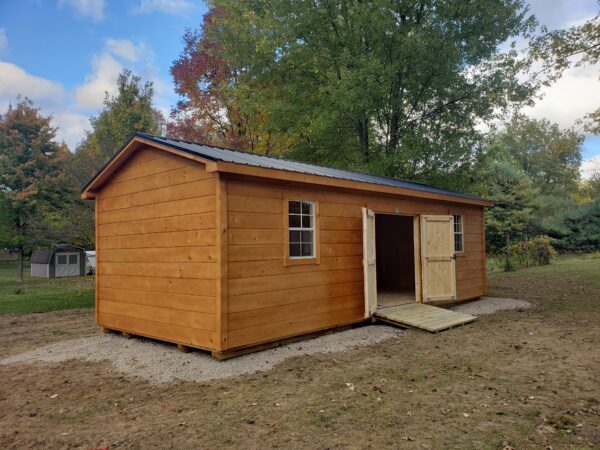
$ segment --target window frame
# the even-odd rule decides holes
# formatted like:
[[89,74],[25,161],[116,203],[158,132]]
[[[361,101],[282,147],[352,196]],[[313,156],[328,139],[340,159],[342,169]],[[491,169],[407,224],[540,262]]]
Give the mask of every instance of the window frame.
[[[319,239],[319,205],[317,201],[309,199],[299,199],[295,198],[283,198],[284,203],[283,208],[284,213],[283,217],[284,227],[284,266],[288,266],[314,264],[320,264]],[[312,244],[313,256],[290,256],[290,239],[289,241],[290,230],[306,231],[310,229],[299,227],[289,227],[289,220],[290,213],[289,208],[289,203],[294,201],[299,202],[307,202],[312,204],[312,224],[313,240]]]
[[[463,254],[465,250],[464,235],[464,227],[465,225],[464,216],[460,214],[453,214],[453,249],[455,254]],[[460,242],[461,250],[456,250],[456,243],[457,245],[456,236],[460,234]],[[457,225],[456,218],[460,218],[460,232],[456,232],[456,223]]]

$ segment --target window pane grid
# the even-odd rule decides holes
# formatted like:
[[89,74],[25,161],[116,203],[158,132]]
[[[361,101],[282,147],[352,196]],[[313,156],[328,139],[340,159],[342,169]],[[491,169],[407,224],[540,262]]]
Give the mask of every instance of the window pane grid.
[[312,202],[300,201],[288,201],[289,220],[289,255],[291,258],[314,257],[314,205]]
[[454,215],[454,252],[462,252],[464,247],[463,240],[463,217],[460,215]]

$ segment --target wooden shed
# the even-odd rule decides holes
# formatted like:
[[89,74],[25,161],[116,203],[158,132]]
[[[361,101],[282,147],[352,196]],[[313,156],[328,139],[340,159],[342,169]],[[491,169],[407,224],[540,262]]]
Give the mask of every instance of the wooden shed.
[[317,166],[146,134],[135,134],[82,190],[82,198],[95,199],[96,221],[96,321],[103,327],[208,350],[216,357],[242,351],[246,348],[364,321],[385,306],[408,304],[438,304],[473,299],[486,294],[485,244],[483,210],[492,203],[482,198],[401,180]]

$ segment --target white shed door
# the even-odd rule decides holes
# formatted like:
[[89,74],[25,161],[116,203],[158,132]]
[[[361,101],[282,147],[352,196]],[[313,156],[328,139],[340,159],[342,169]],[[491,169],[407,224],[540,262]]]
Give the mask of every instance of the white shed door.
[[59,277],[80,276],[79,253],[56,253],[55,256],[55,276]]
[[363,256],[364,278],[365,308],[365,318],[369,317],[377,310],[377,292],[376,269],[376,252],[375,229],[375,215],[373,211],[363,207]]

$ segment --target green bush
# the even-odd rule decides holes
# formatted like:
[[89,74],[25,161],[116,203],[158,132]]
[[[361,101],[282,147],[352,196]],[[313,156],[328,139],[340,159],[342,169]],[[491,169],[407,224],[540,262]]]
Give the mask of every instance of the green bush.
[[547,236],[538,236],[531,239],[511,245],[511,255],[513,260],[512,265],[520,267],[526,267],[548,265],[552,259],[556,257],[557,253],[551,244],[551,238]]

